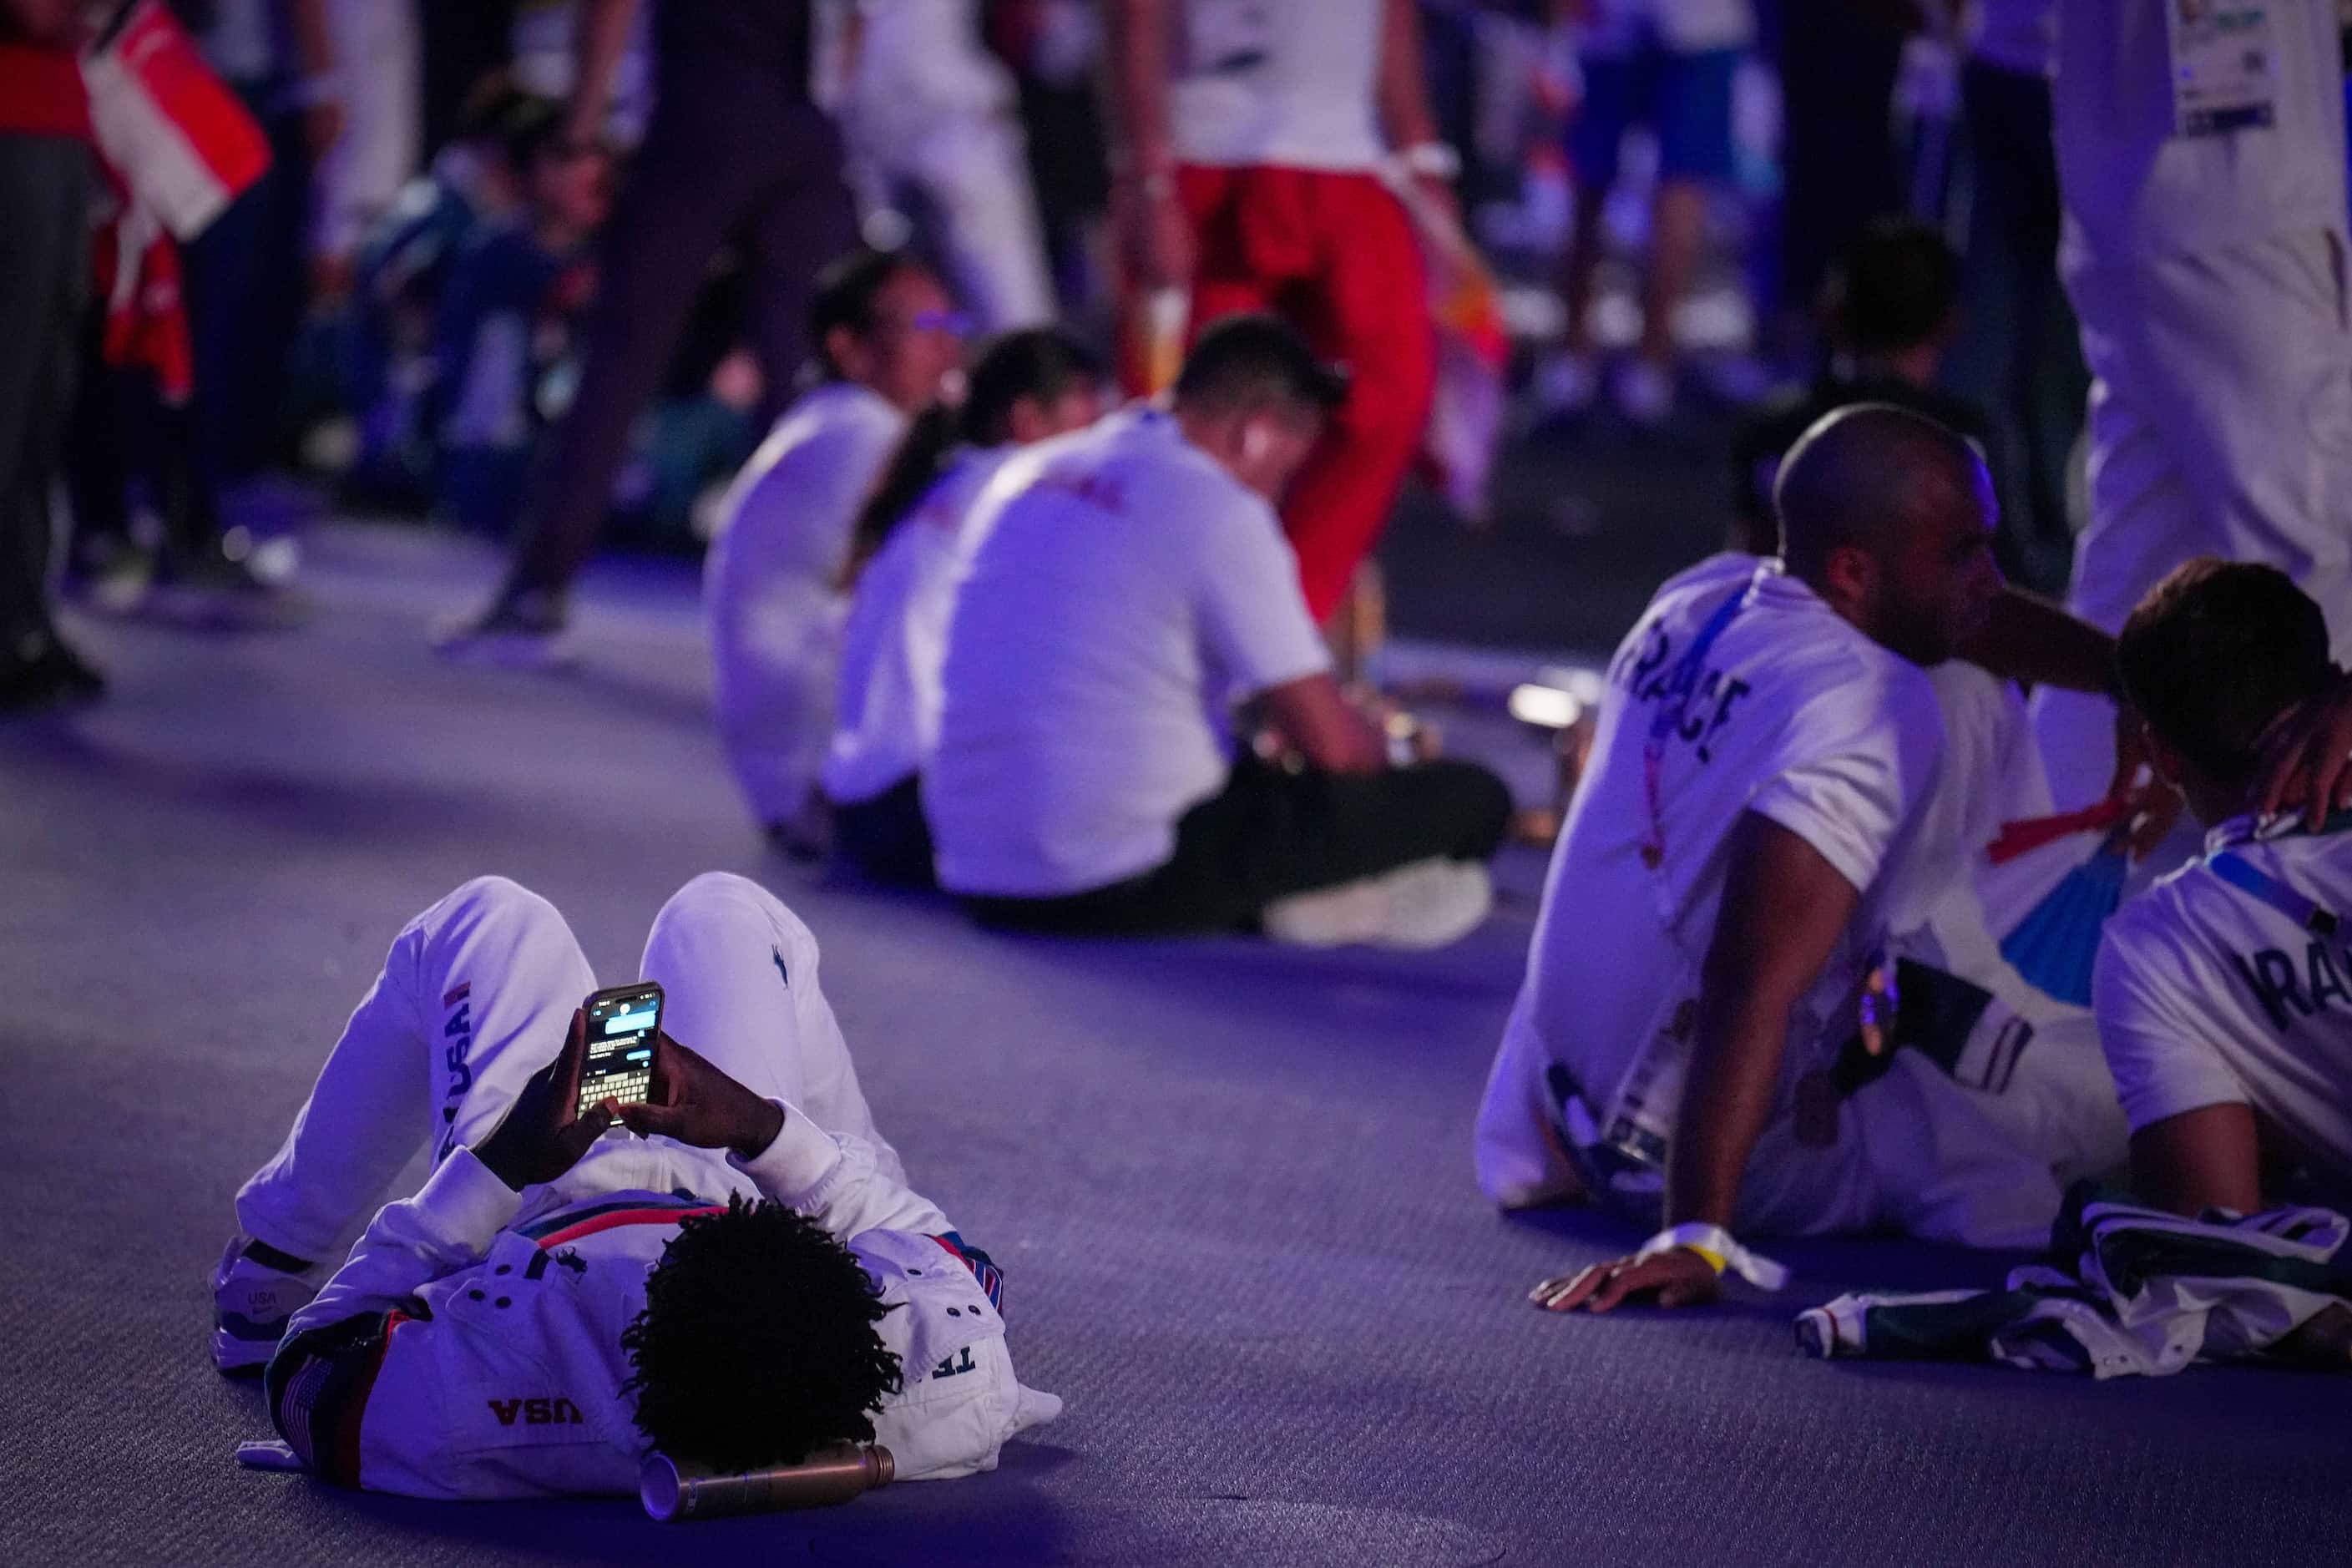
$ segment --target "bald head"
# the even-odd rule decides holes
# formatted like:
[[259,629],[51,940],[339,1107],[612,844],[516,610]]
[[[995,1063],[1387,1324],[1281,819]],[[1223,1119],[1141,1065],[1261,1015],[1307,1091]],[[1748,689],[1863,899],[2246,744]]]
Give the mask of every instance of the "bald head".
[[1927,519],[1978,506],[1983,463],[1969,440],[1936,420],[1890,404],[1860,404],[1834,410],[1809,427],[1779,469],[1774,489],[1783,558],[1790,572],[1818,589],[1823,584],[1830,555],[1840,547],[1854,547],[1879,558],[1899,546]]
[[1887,404],[1864,404],[1840,409],[1814,423],[1783,461],[1774,490],[1785,566],[1837,613],[1882,646],[1922,666],[1940,663],[1973,636],[2001,588],[1990,542],[1999,512],[1982,460],[1967,439],[1935,420]]

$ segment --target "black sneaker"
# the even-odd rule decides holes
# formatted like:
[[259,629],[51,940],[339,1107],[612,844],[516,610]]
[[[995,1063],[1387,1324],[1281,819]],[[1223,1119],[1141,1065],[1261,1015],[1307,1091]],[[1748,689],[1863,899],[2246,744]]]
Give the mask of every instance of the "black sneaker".
[[445,624],[435,630],[432,640],[436,650],[446,658],[511,668],[554,668],[570,663],[572,654],[563,636],[568,617],[562,596],[540,589],[506,593],[485,612],[472,619]]
[[51,638],[33,658],[12,660],[0,667],[0,713],[18,715],[95,701],[105,693],[105,679],[61,643]]

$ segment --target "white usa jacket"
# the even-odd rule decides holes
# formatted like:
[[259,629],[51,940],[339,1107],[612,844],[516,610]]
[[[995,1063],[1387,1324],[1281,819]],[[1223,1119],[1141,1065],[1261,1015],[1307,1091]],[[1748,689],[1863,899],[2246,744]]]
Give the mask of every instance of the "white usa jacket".
[[460,1146],[413,1198],[385,1206],[318,1297],[294,1317],[265,1378],[268,1405],[280,1435],[317,1476],[343,1484],[432,1499],[482,1499],[635,1492],[646,1442],[635,1426],[622,1331],[645,1306],[645,1278],[685,1216],[722,1205],[732,1192],[787,1202],[848,1245],[896,1310],[876,1325],[886,1347],[901,1357],[903,1385],[875,1417],[876,1440],[892,1450],[899,1479],[955,1477],[994,1468],[1003,1440],[1059,1413],[1060,1400],[1020,1386],[1005,1348],[999,1272],[982,1251],[965,1247],[936,1206],[877,1172],[871,1148],[856,1138],[825,1132],[787,1105],[783,1131],[758,1159],[743,1163],[665,1140],[608,1134],[557,1184],[516,1193]]

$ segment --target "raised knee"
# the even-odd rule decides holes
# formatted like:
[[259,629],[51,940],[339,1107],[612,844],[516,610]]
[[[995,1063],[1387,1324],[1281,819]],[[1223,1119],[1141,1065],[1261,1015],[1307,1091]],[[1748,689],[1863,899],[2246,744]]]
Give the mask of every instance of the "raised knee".
[[444,901],[445,908],[462,912],[475,921],[492,921],[530,925],[545,922],[562,923],[561,913],[550,900],[506,876],[484,875],[461,883]]
[[663,907],[648,933],[643,973],[667,984],[677,984],[707,963],[740,961],[765,965],[772,956],[791,982],[814,973],[817,944],[805,924],[771,891],[754,880],[732,873],[709,871],[689,880]]
[[737,873],[714,870],[698,874],[678,889],[665,906],[665,913],[699,909],[706,906],[728,903],[757,902],[773,897],[758,884]]

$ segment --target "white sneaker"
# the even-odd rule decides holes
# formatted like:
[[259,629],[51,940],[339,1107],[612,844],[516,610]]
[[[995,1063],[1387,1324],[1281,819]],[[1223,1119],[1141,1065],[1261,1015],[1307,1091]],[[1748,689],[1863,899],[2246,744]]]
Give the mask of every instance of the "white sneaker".
[[1460,940],[1481,923],[1492,907],[1492,885],[1486,867],[1475,863],[1431,858],[1375,876],[1276,900],[1263,910],[1262,927],[1269,937],[1290,944],[1321,948],[1357,943],[1408,950],[1435,949]]
[[[292,1314],[313,1300],[325,1281],[326,1272],[320,1265],[287,1257],[241,1234],[233,1235],[212,1278],[216,1318],[211,1343],[216,1369],[229,1374],[259,1373],[272,1356]],[[279,1263],[299,1263],[296,1272],[274,1265]],[[257,1250],[272,1261],[264,1262],[250,1255]]]
[[1477,862],[1433,859],[1389,875],[1391,908],[1386,928],[1378,941],[1380,945],[1402,950],[1434,950],[1458,942],[1480,926],[1493,908],[1493,889],[1487,867]]
[[1549,356],[1538,366],[1529,391],[1536,408],[1543,415],[1556,416],[1579,415],[1588,410],[1598,397],[1600,379],[1596,362],[1589,355],[1562,352]]
[[1663,424],[1673,413],[1675,396],[1675,374],[1671,367],[1662,366],[1635,355],[1620,363],[1611,387],[1616,406],[1629,422],[1645,427]]

